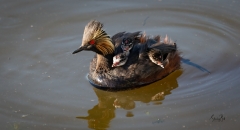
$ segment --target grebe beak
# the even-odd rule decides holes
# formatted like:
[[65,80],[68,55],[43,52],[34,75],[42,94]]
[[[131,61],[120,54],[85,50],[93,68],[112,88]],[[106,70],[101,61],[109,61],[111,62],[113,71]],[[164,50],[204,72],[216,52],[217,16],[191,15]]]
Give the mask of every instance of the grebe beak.
[[76,53],[80,52],[86,48],[83,46],[81,46],[81,47],[74,51],[72,54],[76,54]]

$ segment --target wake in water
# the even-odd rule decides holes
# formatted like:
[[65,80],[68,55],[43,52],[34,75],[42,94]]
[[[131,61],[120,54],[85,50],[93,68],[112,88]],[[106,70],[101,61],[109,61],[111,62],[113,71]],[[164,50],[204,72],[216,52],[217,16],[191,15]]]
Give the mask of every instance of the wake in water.
[[212,73],[203,67],[197,64],[190,61],[189,59],[181,58],[181,62],[187,64],[196,68],[204,72],[210,73]]

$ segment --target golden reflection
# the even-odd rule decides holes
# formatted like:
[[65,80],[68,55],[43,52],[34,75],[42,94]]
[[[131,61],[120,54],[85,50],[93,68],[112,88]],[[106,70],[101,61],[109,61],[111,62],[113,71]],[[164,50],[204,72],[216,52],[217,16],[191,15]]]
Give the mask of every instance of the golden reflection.
[[[138,88],[131,90],[115,92],[104,91],[93,87],[93,89],[95,92],[98,98],[98,104],[96,105],[92,108],[88,110],[88,116],[85,117],[81,116],[76,117],[79,119],[84,119],[88,121],[88,127],[92,129],[105,129],[109,127],[110,123],[110,122],[115,116],[115,109],[121,109],[130,110],[135,108],[135,102],[138,101],[145,103],[153,102],[153,104],[162,104],[163,99],[164,101],[165,96],[171,94],[172,90],[178,87],[178,85],[177,78],[182,74],[182,70],[178,70],[176,71],[165,78],[152,84],[139,88]],[[131,112],[127,111],[126,113],[126,117],[132,117],[135,115]]]

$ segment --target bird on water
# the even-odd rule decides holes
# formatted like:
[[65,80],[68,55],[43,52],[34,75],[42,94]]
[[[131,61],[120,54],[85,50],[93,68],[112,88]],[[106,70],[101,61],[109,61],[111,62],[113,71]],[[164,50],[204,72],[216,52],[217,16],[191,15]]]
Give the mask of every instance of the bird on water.
[[[91,20],[85,27],[82,40],[82,43],[80,47],[71,54],[75,54],[84,50],[87,51],[92,51],[96,53],[95,57],[94,57],[90,63],[88,78],[90,83],[94,86],[101,89],[110,90],[117,90],[133,88],[146,85],[157,81],[162,79],[170,74],[176,70],[180,68],[180,61],[181,59],[178,52],[176,44],[166,36],[162,41],[160,36],[150,37],[143,33],[139,32],[120,32],[116,34],[111,37],[103,30],[103,24],[95,20]],[[121,66],[113,66],[113,57],[121,53],[126,53],[124,57],[118,57],[121,58],[128,58]],[[127,38],[127,42],[122,42],[126,40]],[[127,53],[125,52],[130,51]]]

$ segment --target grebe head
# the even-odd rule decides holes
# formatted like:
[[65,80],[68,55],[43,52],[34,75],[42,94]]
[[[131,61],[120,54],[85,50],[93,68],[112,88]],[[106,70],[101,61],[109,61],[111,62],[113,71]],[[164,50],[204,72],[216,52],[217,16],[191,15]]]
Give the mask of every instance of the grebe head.
[[107,34],[102,28],[103,28],[103,24],[97,21],[93,20],[94,21],[90,21],[85,27],[82,41],[82,45],[76,50],[72,53],[74,54],[79,52],[83,50],[88,50],[96,52],[96,53],[104,55],[111,54],[114,52],[114,45],[112,43],[111,39]]
[[164,58],[163,60],[163,55],[161,51],[157,49],[154,48],[152,49],[148,52],[149,59],[154,63],[157,65],[158,65],[163,68],[164,68],[163,64]]
[[163,68],[167,65],[169,61],[168,62],[168,57],[170,53],[175,52],[177,49],[176,43],[174,42],[166,35],[166,36],[163,41],[160,41],[160,38],[161,37],[156,37],[154,38],[161,42],[153,44],[150,46],[149,45],[148,51],[149,49],[148,53],[149,59],[154,63],[162,67]]
[[133,40],[130,38],[123,38],[121,45],[122,50],[125,51],[130,51],[132,49],[133,45]]
[[113,62],[112,67],[122,66],[123,65],[127,62],[129,54],[129,51],[125,51],[122,53],[120,53],[114,56],[113,58]]

